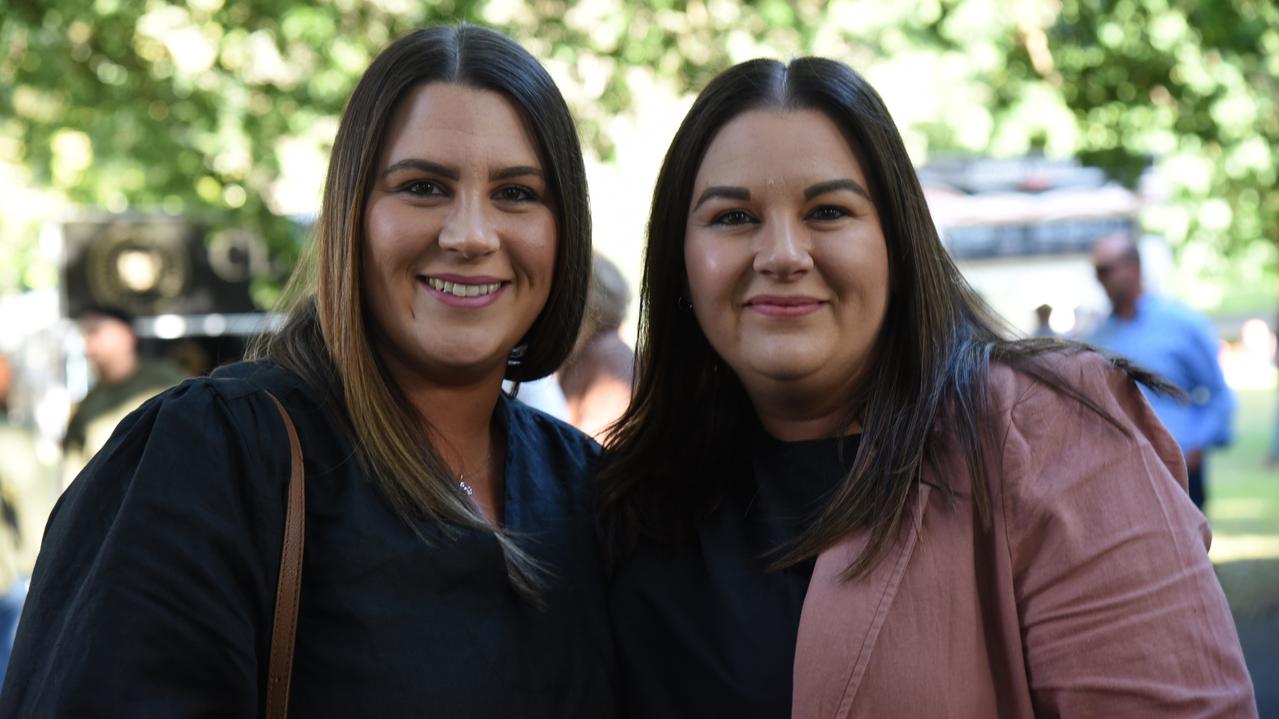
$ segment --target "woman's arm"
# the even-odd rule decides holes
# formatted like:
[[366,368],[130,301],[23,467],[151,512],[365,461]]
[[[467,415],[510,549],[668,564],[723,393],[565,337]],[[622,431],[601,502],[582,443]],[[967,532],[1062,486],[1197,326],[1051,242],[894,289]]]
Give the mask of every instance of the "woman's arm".
[[187,383],[147,403],[122,423],[111,440],[70,487],[50,518],[0,701],[3,716],[255,716],[261,712],[264,668],[282,533],[284,488],[288,473],[288,453],[279,416],[264,395],[225,401],[207,380]]
[[1115,419],[1122,431],[1082,405],[1040,386],[1029,389],[1012,411],[1012,427],[1005,445],[1003,504],[1028,673],[1037,713],[1049,716],[1256,716],[1251,686],[1230,612],[1207,555],[1210,536],[1205,519],[1187,499],[1181,453],[1131,380],[1096,357],[1063,365],[1067,380]]

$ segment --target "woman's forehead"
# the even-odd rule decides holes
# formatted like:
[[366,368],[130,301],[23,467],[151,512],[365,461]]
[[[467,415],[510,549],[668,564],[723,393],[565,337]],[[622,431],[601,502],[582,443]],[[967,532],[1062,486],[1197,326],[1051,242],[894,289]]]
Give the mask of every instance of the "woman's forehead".
[[405,96],[387,126],[382,163],[384,167],[403,159],[415,157],[450,158],[457,162],[473,162],[483,160],[501,165],[524,165],[541,168],[541,160],[521,110],[503,94],[453,83],[433,82],[413,88]]
[[796,182],[847,176],[865,186],[865,175],[859,158],[840,127],[824,112],[808,109],[787,110],[761,109],[741,113],[725,124],[711,140],[698,168],[694,183],[696,188],[719,184],[748,182],[761,187],[774,187]]

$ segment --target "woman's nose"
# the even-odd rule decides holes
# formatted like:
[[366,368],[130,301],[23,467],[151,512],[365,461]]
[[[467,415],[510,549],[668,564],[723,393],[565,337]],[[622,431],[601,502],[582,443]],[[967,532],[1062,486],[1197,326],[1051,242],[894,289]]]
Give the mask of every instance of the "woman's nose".
[[755,256],[754,267],[757,272],[783,279],[812,270],[813,262],[806,233],[802,223],[789,219],[772,221],[763,228],[759,236],[759,244]]
[[439,234],[439,243],[442,249],[461,253],[465,257],[481,256],[495,251],[499,245],[498,236],[494,224],[487,216],[481,202],[465,201],[460,203],[447,219]]

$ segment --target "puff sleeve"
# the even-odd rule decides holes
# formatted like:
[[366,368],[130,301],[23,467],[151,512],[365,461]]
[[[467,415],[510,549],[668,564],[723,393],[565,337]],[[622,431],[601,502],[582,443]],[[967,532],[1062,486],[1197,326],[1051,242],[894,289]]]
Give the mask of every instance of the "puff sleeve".
[[219,393],[213,380],[192,380],[153,399],[123,421],[107,445],[75,481],[51,514],[0,702],[0,715],[7,717],[50,716],[254,716],[260,714],[274,598],[289,460],[283,425],[271,401],[261,392],[230,399]]

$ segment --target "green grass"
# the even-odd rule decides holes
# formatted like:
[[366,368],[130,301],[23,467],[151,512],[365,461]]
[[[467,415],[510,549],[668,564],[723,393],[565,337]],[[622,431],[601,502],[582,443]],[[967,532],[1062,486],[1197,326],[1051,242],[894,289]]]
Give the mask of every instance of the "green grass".
[[1217,566],[1218,575],[1236,616],[1249,618],[1279,615],[1279,468],[1266,466],[1276,418],[1276,392],[1272,390],[1238,391],[1239,410],[1236,420],[1236,439],[1232,447],[1211,454],[1208,469],[1208,514],[1214,537],[1210,555]]
[[1208,514],[1215,534],[1220,536],[1263,535],[1279,539],[1279,468],[1269,467],[1266,463],[1276,418],[1276,392],[1272,390],[1248,390],[1235,393],[1239,401],[1234,445],[1209,455],[1208,476]]
[[1248,316],[1270,320],[1274,317],[1276,304],[1279,304],[1279,285],[1273,272],[1267,272],[1259,279],[1248,279],[1240,278],[1221,282],[1222,294],[1218,305],[1210,309],[1209,315],[1232,318]]

